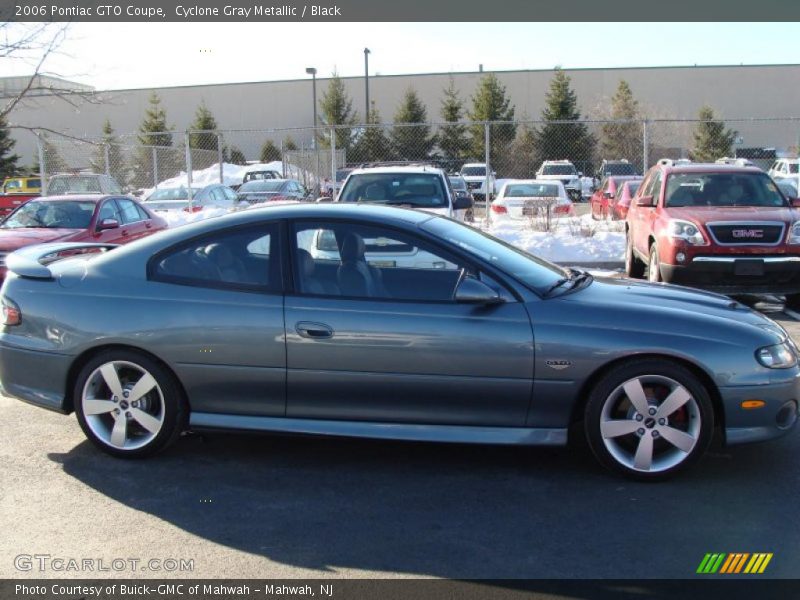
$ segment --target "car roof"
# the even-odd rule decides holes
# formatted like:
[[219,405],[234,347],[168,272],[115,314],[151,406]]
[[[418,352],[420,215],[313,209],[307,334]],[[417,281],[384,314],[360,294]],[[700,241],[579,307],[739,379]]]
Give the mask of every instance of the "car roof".
[[692,164],[668,166],[666,165],[657,165],[657,167],[668,173],[739,173],[758,174],[764,172],[757,167],[710,163],[692,163]]
[[124,197],[129,199],[133,199],[123,194],[67,194],[63,195],[59,195],[45,196],[34,198],[31,200],[40,201],[66,201],[99,202],[108,198],[117,198]]
[[566,159],[562,159],[558,160],[547,160],[543,162],[543,166],[545,164],[568,164],[572,165],[573,164],[570,160]]
[[444,171],[440,168],[428,166],[386,166],[382,167],[373,167],[353,169],[350,174],[351,177],[355,175],[364,174],[390,174],[395,173],[418,174],[444,174]]

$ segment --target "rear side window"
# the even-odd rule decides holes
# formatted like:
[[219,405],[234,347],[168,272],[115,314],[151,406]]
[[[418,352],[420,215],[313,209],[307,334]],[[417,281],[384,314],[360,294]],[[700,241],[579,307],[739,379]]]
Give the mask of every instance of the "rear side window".
[[126,224],[134,223],[143,220],[140,213],[135,204],[135,203],[130,200],[123,198],[118,198],[116,201],[119,207],[123,223]]
[[150,266],[151,279],[182,285],[250,291],[278,292],[282,290],[278,244],[278,224],[267,224],[256,227],[215,232],[175,247],[154,257]]

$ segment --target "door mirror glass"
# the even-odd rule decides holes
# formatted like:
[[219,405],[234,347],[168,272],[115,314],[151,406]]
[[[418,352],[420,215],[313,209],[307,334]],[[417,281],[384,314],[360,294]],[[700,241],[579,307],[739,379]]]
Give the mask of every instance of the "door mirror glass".
[[107,218],[103,220],[102,219],[97,228],[98,231],[109,230],[119,228],[120,224],[118,220],[111,218]]
[[485,304],[496,304],[504,302],[503,298],[493,289],[484,283],[471,277],[466,277],[458,285],[455,292],[455,300],[462,303]]
[[473,201],[471,197],[467,196],[460,195],[456,195],[453,202],[453,210],[464,210],[469,209],[473,207]]
[[636,199],[636,206],[643,207],[652,207],[655,205],[654,196],[644,196]]

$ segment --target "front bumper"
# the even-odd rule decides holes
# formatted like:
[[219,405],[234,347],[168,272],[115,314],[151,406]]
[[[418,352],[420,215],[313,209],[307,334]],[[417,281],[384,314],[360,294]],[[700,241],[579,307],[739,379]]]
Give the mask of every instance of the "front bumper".
[[800,293],[800,256],[754,256],[750,255],[732,256],[694,256],[687,265],[679,265],[660,263],[662,280],[668,283],[684,284],[724,293],[764,293],[787,294]]
[[[800,372],[796,368],[787,370],[787,379],[760,386],[721,387],[719,391],[722,399],[725,416],[725,440],[728,445],[771,440],[785,435],[796,426],[798,414],[798,403],[800,399]],[[765,403],[760,409],[745,409],[740,405],[747,400],[761,400]]]
[[66,355],[34,350],[23,349],[0,339],[0,384],[4,392],[8,395],[37,406],[65,414],[71,413],[71,408],[67,406],[65,396],[68,371],[73,358]]

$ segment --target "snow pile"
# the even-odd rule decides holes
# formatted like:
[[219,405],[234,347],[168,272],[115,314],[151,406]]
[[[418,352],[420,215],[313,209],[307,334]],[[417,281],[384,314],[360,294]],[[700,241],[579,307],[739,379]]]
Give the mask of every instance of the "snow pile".
[[157,213],[159,216],[165,219],[168,223],[170,228],[176,227],[204,219],[221,216],[230,212],[226,209],[211,207],[195,212],[189,212],[182,210],[171,210]]
[[[270,170],[283,173],[283,164],[280,160],[271,162],[243,165],[239,165],[228,163],[223,163],[223,184],[228,185],[240,185],[243,181],[245,173],[252,171],[261,171]],[[216,163],[205,169],[192,171],[192,187],[199,188],[212,184],[219,183],[219,164]],[[178,176],[159,182],[158,189],[188,187],[188,179],[186,171],[182,171]],[[291,170],[291,166],[287,164],[287,172]]]
[[512,220],[506,217],[494,216],[489,233],[521,249],[550,261],[563,264],[620,263],[624,262],[625,240],[622,222],[593,221],[589,214],[582,217],[558,219],[553,225],[552,231],[548,232],[534,230],[528,221]]

